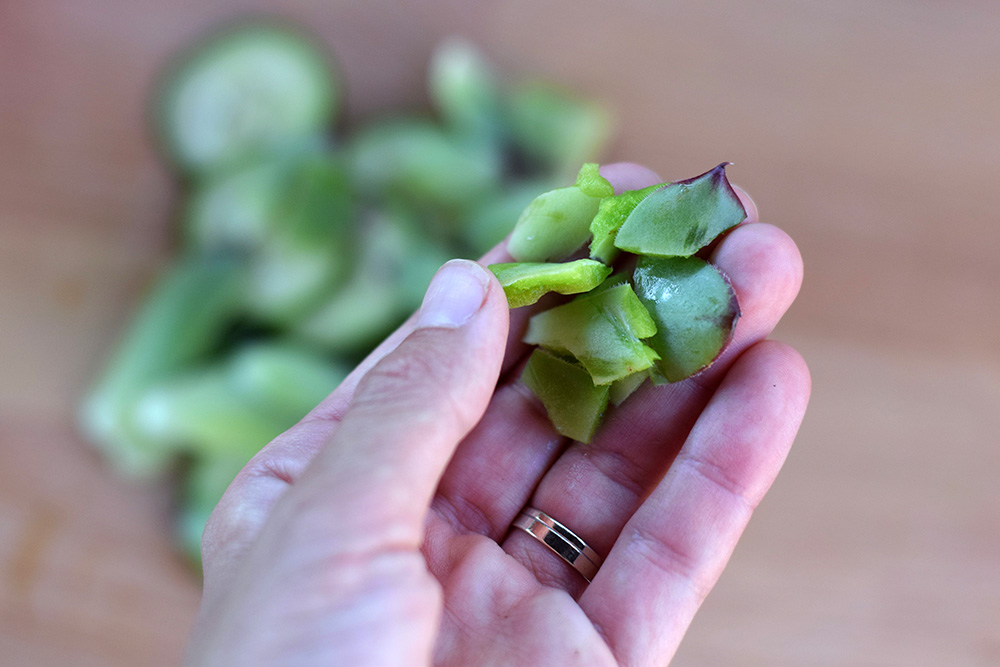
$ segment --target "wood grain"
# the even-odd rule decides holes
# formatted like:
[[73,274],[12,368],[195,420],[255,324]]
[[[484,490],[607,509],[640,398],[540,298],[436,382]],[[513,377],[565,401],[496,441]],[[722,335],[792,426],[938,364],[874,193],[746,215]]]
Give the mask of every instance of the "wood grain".
[[729,175],[753,194],[763,217],[791,232],[803,249],[807,277],[799,300],[777,334],[802,349],[814,372],[814,398],[796,449],[674,662],[680,665],[1000,665],[1000,409],[1000,357],[997,352],[1000,187],[1000,5],[989,2],[767,0],[759,3],[669,2],[352,3],[111,0],[6,0],[0,7],[0,522],[0,663],[14,665],[176,665],[197,603],[198,584],[169,550],[168,499],[162,486],[123,483],[79,440],[73,428],[74,407],[148,280],[170,255],[174,184],[150,145],[144,122],[149,91],[163,60],[194,35],[223,19],[247,12],[271,11],[307,22],[338,56],[348,89],[347,124],[386,106],[423,106],[423,66],[435,41],[454,32],[475,40],[509,73],[538,73],[603,99],[616,111],[620,130],[611,158],[644,162],[668,177],[695,174],[725,159],[736,163]]

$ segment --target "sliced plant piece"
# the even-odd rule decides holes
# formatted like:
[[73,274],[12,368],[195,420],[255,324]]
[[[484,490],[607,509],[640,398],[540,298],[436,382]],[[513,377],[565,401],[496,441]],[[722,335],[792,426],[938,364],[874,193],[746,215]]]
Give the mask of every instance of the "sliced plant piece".
[[540,180],[512,183],[480,200],[464,217],[464,224],[459,225],[459,232],[469,250],[468,256],[479,257],[502,241],[510,234],[520,215],[533,199],[554,187],[552,183]]
[[215,366],[208,368],[197,368],[151,386],[136,401],[135,418],[137,427],[145,437],[166,449],[178,452],[187,450],[209,455],[216,455],[258,449],[292,425],[287,419],[257,402],[234,387],[225,368]]
[[197,182],[187,202],[184,214],[184,236],[188,246],[203,252],[236,252],[250,254],[263,245],[275,222],[274,212],[286,179],[287,166],[280,160],[269,160],[233,170],[215,173]]
[[639,300],[630,285],[625,284],[593,294],[582,295],[568,303],[540,313],[531,318],[524,340],[530,344],[537,344],[557,353],[569,355],[577,359],[591,375],[595,384],[604,385],[651,367],[658,357],[655,351],[641,342],[656,333],[656,326],[650,314]]
[[360,256],[356,261],[353,273],[343,286],[293,324],[292,329],[297,336],[337,353],[348,354],[360,353],[377,343],[419,305],[424,292],[436,270],[450,258],[444,249],[430,242],[406,213],[397,209],[372,212],[364,223],[361,232]]
[[584,443],[590,442],[602,418],[608,403],[609,386],[596,386],[587,370],[569,361],[561,359],[550,353],[540,349],[534,349],[522,373],[521,381],[534,392],[543,404],[554,427],[562,435]]
[[447,123],[461,133],[482,138],[501,139],[503,120],[502,95],[498,76],[482,53],[472,43],[460,38],[452,37],[442,41],[433,51],[428,72],[428,91],[434,105]]
[[132,475],[145,475],[162,470],[169,461],[170,453],[143,435],[135,425],[135,405],[139,396],[147,387],[195,363],[203,361],[218,348],[227,329],[233,324],[243,307],[246,281],[245,269],[233,260],[188,257],[180,260],[155,284],[117,347],[103,374],[84,402],[80,416],[82,432],[123,472]]
[[572,262],[560,263],[509,263],[493,264],[489,268],[496,276],[504,290],[511,308],[515,308],[535,303],[545,294],[552,292],[566,295],[587,292],[599,285],[613,270],[597,261],[582,259]]
[[563,90],[541,83],[530,83],[515,87],[508,99],[508,116],[512,137],[518,149],[541,168],[562,177],[570,177],[579,164],[596,159],[610,134],[610,117],[604,108],[593,102],[582,100]]
[[491,143],[455,136],[428,120],[396,118],[373,123],[356,133],[349,144],[351,172],[360,191],[371,198],[399,197],[414,205],[435,207],[449,211],[465,208],[492,192],[500,181],[502,166],[499,152]]
[[611,184],[598,173],[598,166],[594,163],[586,163],[579,171],[575,185],[546,192],[535,198],[522,212],[508,242],[508,251],[514,259],[520,262],[538,262],[561,261],[569,257],[586,242],[590,234],[590,225],[599,208],[601,199],[609,191],[614,192]]
[[731,339],[740,311],[736,294],[728,280],[712,265],[698,258],[664,258],[642,257],[638,262],[633,276],[636,294],[656,322],[656,334],[646,342],[660,355],[651,376],[656,384],[679,381],[699,372],[713,362]]
[[268,340],[248,343],[234,351],[227,363],[227,373],[230,382],[236,391],[285,420],[290,426],[304,416],[338,386],[350,370],[346,365],[335,362],[307,347],[283,341]]
[[656,184],[642,189],[622,192],[621,194],[607,197],[601,201],[599,209],[592,221],[590,227],[592,236],[590,246],[590,256],[606,263],[612,263],[617,256],[619,251],[615,246],[615,238],[622,225],[638,204],[654,191],[665,186],[667,184]]
[[247,302],[252,314],[269,323],[284,324],[314,306],[346,280],[353,266],[356,238],[354,227],[354,203],[344,166],[337,160],[322,155],[299,162],[288,169],[272,209],[272,220],[263,242],[251,256],[251,268]]
[[525,262],[561,261],[569,257],[588,240],[590,223],[598,209],[600,200],[589,196],[574,186],[549,191],[535,198],[520,216],[508,242],[508,251],[515,260]]
[[306,348],[285,342],[262,342],[245,343],[221,363],[193,368],[149,387],[137,401],[135,412],[136,427],[148,438],[166,448],[191,452],[203,456],[250,456],[279,434],[293,425],[332,391],[347,374],[347,370]]
[[614,195],[614,188],[610,182],[599,174],[599,165],[596,163],[584,163],[579,171],[575,184],[580,190],[589,196],[601,199],[607,197]]
[[609,398],[612,403],[616,406],[620,405],[640,387],[649,377],[649,371],[644,371],[627,376],[611,384]]
[[197,172],[228,166],[303,142],[311,141],[330,126],[340,100],[339,84],[326,55],[311,41],[299,33],[274,25],[256,24],[228,30],[212,36],[192,51],[170,71],[158,99],[157,124],[167,153],[180,167]]
[[689,256],[708,244],[724,231],[742,222],[746,217],[746,212],[726,176],[725,167],[730,163],[722,163],[712,170],[693,178],[672,183],[649,194],[630,213],[615,236],[614,245],[620,249],[637,254],[666,257]]
[[322,346],[338,354],[360,354],[372,346],[403,319],[406,311],[396,285],[383,281],[369,283],[360,278],[351,281],[335,294],[318,309],[295,326],[294,333],[305,340]]

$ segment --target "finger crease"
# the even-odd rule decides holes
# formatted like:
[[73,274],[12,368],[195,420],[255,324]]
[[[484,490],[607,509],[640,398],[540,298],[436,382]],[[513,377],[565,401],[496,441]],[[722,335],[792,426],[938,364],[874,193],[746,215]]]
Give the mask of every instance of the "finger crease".
[[335,409],[328,413],[324,413],[324,412],[313,414],[303,419],[299,424],[305,424],[311,422],[330,423],[330,422],[338,424],[342,421],[343,417],[346,412],[347,407],[346,405],[341,408]]
[[759,501],[755,498],[750,497],[744,485],[739,482],[727,472],[724,467],[707,459],[693,456],[689,456],[678,459],[677,465],[684,466],[716,488],[720,490],[748,514],[753,512]]
[[487,513],[477,506],[468,502],[461,502],[457,503],[445,493],[439,493],[435,498],[433,504],[434,508],[457,533],[476,534],[487,536],[493,536],[496,530]]
[[521,396],[532,411],[542,418],[545,422],[549,421],[547,411],[536,394],[519,380],[516,380],[506,386]]
[[588,457],[595,469],[607,479],[626,490],[637,499],[645,495],[648,483],[649,470],[638,465],[623,453],[611,450],[597,450]]
[[678,579],[695,594],[698,600],[703,600],[707,595],[711,587],[709,583],[701,581],[696,574],[698,570],[698,559],[694,556],[683,551],[668,541],[653,536],[642,529],[635,529],[631,536],[629,544],[629,552],[637,555],[661,572],[674,579]]

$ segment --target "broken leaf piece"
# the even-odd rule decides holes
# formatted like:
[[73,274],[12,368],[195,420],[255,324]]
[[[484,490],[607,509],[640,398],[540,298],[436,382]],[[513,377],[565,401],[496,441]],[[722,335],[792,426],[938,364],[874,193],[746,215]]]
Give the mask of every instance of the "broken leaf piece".
[[607,141],[611,124],[609,115],[603,107],[590,101],[583,100],[563,90],[541,83],[531,83],[514,87],[507,101],[507,116],[512,140],[518,150],[531,162],[568,177],[577,165],[595,158]]
[[286,324],[313,308],[345,282],[352,270],[355,232],[353,228],[354,204],[347,171],[339,160],[323,156],[308,156],[300,159],[285,168],[279,191],[274,194],[267,230],[250,258],[250,272],[247,290],[247,308],[254,317],[273,325]]
[[736,294],[727,279],[713,266],[698,258],[661,258],[643,257],[638,261],[633,277],[637,296],[648,309],[656,324],[656,334],[646,342],[660,355],[651,376],[656,384],[679,381],[700,371],[712,363],[730,340],[740,312]]
[[86,399],[80,414],[82,430],[110,459],[122,472],[131,476],[144,476],[164,470],[169,464],[170,452],[143,436],[135,423],[136,398],[151,385],[209,357],[227,330],[237,319],[245,299],[247,270],[239,262],[226,258],[188,257],[181,259],[154,284],[142,308],[134,317],[101,377]]
[[459,233],[470,250],[469,256],[480,256],[504,240],[511,231],[511,223],[516,220],[533,199],[541,193],[552,189],[555,185],[541,179],[513,183],[499,191],[488,196],[471,208],[464,216],[465,224],[460,226]]
[[589,196],[599,198],[608,197],[614,195],[614,189],[610,182],[599,174],[599,165],[596,163],[584,163],[578,174],[575,186]]
[[423,119],[390,118],[374,122],[354,134],[346,149],[354,186],[367,197],[377,200],[400,198],[412,208],[427,207],[441,211],[460,210],[492,191],[502,172],[499,152],[488,142],[473,141],[453,134],[431,122]]
[[581,296],[568,303],[540,313],[531,318],[524,340],[530,344],[538,344],[557,353],[570,355],[577,359],[591,375],[595,384],[609,384],[630,374],[650,368],[658,356],[656,352],[642,343],[641,339],[648,338],[656,333],[656,326],[650,314],[639,300],[630,285],[624,284],[601,292]]
[[524,262],[560,261],[570,256],[588,240],[590,222],[598,209],[600,200],[589,196],[574,186],[549,191],[535,198],[522,213],[508,242],[508,251],[514,259]]
[[518,262],[536,262],[559,261],[566,259],[585,243],[590,235],[590,225],[599,208],[601,198],[614,191],[612,185],[599,174],[597,163],[585,163],[580,170],[575,185],[550,191],[536,197],[524,210],[519,218],[508,242],[508,251]]
[[665,257],[690,256],[709,243],[724,231],[742,222],[747,214],[725,175],[726,162],[711,170],[694,178],[672,183],[651,193],[632,210],[615,236],[614,244],[617,248],[638,254]]
[[522,373],[521,380],[542,402],[553,425],[560,434],[585,443],[590,441],[608,404],[609,390],[608,386],[595,386],[588,371],[571,362],[559,358],[541,349],[535,349]]
[[616,406],[620,405],[646,381],[649,377],[649,371],[635,373],[619,380],[610,385],[609,400]]
[[489,268],[495,274],[504,290],[511,308],[515,308],[536,303],[545,293],[574,294],[588,291],[596,287],[611,273],[612,269],[592,260],[583,259],[565,263],[511,263],[493,264]]
[[591,222],[590,229],[592,236],[590,247],[590,253],[591,257],[610,264],[618,254],[618,250],[615,246],[615,238],[622,225],[635,208],[649,195],[667,184],[657,184],[637,190],[626,191],[618,195],[607,197],[601,201],[598,212]]
[[492,139],[498,136],[502,123],[502,92],[498,76],[486,58],[472,43],[457,37],[451,37],[441,42],[433,53],[428,72],[428,91],[432,101],[446,122],[459,132],[472,136]]

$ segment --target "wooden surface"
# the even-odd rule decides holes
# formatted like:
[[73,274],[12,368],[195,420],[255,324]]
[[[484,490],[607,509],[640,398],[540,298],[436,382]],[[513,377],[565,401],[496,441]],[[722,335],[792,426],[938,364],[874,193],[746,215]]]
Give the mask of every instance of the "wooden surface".
[[307,20],[338,55],[348,83],[350,119],[390,104],[423,104],[423,64],[435,40],[454,31],[474,39],[508,72],[538,72],[604,99],[618,111],[620,134],[611,157],[645,162],[666,177],[687,176],[725,159],[736,162],[729,175],[754,195],[763,217],[793,233],[805,256],[806,278],[801,296],[776,335],[800,347],[814,372],[814,397],[794,452],[676,658],[677,665],[1000,665],[1000,359],[998,355],[1000,259],[1000,6],[992,2],[817,1],[713,2],[398,3],[293,2],[6,0],[0,4],[0,663],[7,665],[176,665],[198,599],[198,583],[169,550],[167,497],[162,487],[126,483],[114,477],[73,432],[72,409],[148,279],[168,256],[172,184],[147,143],[142,115],[157,66],[187,39],[225,16],[262,8]]

